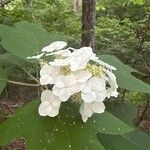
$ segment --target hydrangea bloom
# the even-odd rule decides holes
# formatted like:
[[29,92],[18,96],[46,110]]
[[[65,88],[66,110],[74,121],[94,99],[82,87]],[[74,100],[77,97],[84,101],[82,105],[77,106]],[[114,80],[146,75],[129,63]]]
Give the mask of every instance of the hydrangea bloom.
[[[39,114],[42,116],[47,116],[54,117],[58,115],[61,102],[64,102],[68,100],[78,101],[81,105],[80,109],[79,111],[82,117],[83,122],[85,122],[95,113],[103,113],[105,110],[105,106],[103,102],[106,98],[117,97],[118,95],[117,89],[118,87],[115,76],[112,71],[117,69],[116,68],[100,60],[96,56],[93,52],[91,47],[83,47],[79,49],[69,48],[62,50],[68,43],[61,41],[57,41],[43,48],[42,51],[48,55],[55,55],[55,60],[48,62],[44,62],[44,66],[43,64],[40,71],[40,81],[41,85],[52,85],[52,90],[44,90],[41,95],[41,103],[39,107]],[[38,59],[44,55],[43,52],[41,55],[30,57]],[[78,98],[75,100],[76,96]]]

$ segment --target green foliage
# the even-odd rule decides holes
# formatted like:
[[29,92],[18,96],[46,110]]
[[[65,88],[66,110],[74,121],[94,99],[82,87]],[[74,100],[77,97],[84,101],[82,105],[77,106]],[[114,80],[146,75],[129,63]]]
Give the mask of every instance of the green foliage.
[[130,103],[138,106],[142,106],[146,105],[147,101],[148,96],[147,98],[146,94],[142,93],[134,92],[128,92],[125,97],[125,100],[129,101]]
[[0,70],[0,95],[1,93],[5,87],[6,86],[6,82],[7,78],[6,77],[5,72],[1,67]]
[[144,0],[129,0],[135,4],[143,5],[145,2]]
[[137,72],[137,71],[130,67],[126,65],[125,65],[119,61],[116,57],[109,55],[100,55],[99,58],[104,61],[110,64],[111,64],[117,68],[118,69],[114,72],[117,78],[118,85],[122,88],[124,88],[128,90],[141,92],[146,93],[150,93],[150,85],[149,85],[138,79],[132,75],[130,74],[133,72]]
[[0,144],[5,144],[15,138],[20,137],[24,137],[27,142],[26,149],[34,149],[39,150],[44,149],[59,149],[57,150],[66,149],[75,149],[82,150],[87,148],[95,150],[104,149],[98,141],[96,137],[97,132],[114,135],[118,134],[119,135],[133,130],[134,129],[126,125],[126,124],[119,120],[114,116],[107,112],[101,115],[96,115],[90,119],[89,119],[87,123],[83,123],[80,115],[78,111],[79,107],[73,107],[72,104],[66,104],[62,105],[59,116],[54,118],[45,117],[45,118],[39,116],[37,112],[37,108],[39,103],[40,102],[34,101],[25,106],[24,108],[18,109],[15,116],[9,119],[3,123],[0,127]]

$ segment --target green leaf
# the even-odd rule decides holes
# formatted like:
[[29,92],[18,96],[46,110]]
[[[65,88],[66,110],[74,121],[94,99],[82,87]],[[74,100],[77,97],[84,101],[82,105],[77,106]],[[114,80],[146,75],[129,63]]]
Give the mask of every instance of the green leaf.
[[31,40],[35,40],[38,48],[36,49],[40,50],[45,46],[49,45],[51,43],[50,38],[50,36],[48,32],[39,24],[30,23],[25,21],[22,21],[17,23],[16,22],[15,27],[19,30],[25,29],[24,30],[24,31],[32,33],[32,34],[34,38],[34,39]]
[[[150,150],[150,145],[149,140],[150,142],[150,136],[149,136],[142,132],[137,129],[135,131],[120,135],[113,135],[97,133],[99,134],[97,135],[100,142],[105,148],[107,150]],[[137,116],[137,108],[131,105],[132,104],[124,103],[110,103],[108,107],[110,112],[127,124],[131,126],[135,125],[134,124],[134,121]]]
[[9,53],[3,53],[5,54],[1,54],[0,57],[0,66],[11,66],[9,65],[13,66],[11,65],[16,66],[21,66],[26,64],[26,61],[25,61],[19,57],[13,55]]
[[49,38],[50,39],[49,35],[43,27],[37,24],[34,24],[26,22],[22,21],[24,22],[17,23],[14,28],[12,28],[2,25],[0,25],[0,36],[2,39],[2,46],[13,55],[15,55],[22,58],[26,60],[27,57],[30,56],[36,55],[42,52],[39,51],[45,46],[51,43],[50,42]]
[[110,102],[107,106],[107,110],[115,116],[130,126],[135,126],[134,121],[136,119],[137,115],[137,107],[134,106],[128,103],[123,102],[119,103],[113,102],[111,104]]
[[142,132],[138,130],[135,130],[135,131],[122,135],[114,135],[98,134],[98,139],[99,139],[101,144],[105,147],[106,150],[150,150],[150,136],[149,136]]
[[[87,123],[83,123],[80,116],[78,107],[72,107],[76,104],[65,103],[61,106],[60,115],[54,118],[46,117],[40,117],[37,111],[39,103],[40,102],[34,101],[22,108],[18,109],[15,116],[5,121],[0,127],[0,144],[5,144],[15,138],[24,137],[27,142],[26,146],[27,150],[36,149],[36,150],[47,149],[54,149],[59,150],[66,149],[81,150],[85,149],[94,150],[104,150],[103,146],[99,143],[97,139],[96,134],[98,132],[113,134],[121,134],[129,132],[134,129],[128,126],[118,119],[112,115],[110,113],[106,112],[100,115],[95,115],[88,120]],[[117,129],[120,128],[120,130]]]
[[[19,56],[20,57],[26,60],[27,57],[30,56],[36,55],[40,53],[39,51],[46,45],[49,44],[48,39],[49,39],[48,32],[46,35],[46,30],[44,33],[42,26],[40,29],[39,25],[37,25],[38,27],[36,28],[36,24],[35,27],[37,30],[37,31],[36,35],[35,32],[31,32],[32,29],[32,23],[30,27],[31,29],[31,30],[27,30],[25,24],[24,27],[22,22],[19,26],[19,24],[15,25],[17,26],[8,30],[8,27],[3,25],[0,25],[1,30],[0,31],[0,35],[2,39],[2,46],[13,55]],[[29,22],[28,24],[30,24]],[[5,33],[6,31],[6,35]],[[37,34],[38,33],[40,34]]]
[[6,85],[6,82],[7,78],[3,69],[1,67],[0,69],[0,94],[1,94]]
[[132,75],[130,74],[133,72],[137,72],[136,70],[124,64],[115,57],[111,55],[100,55],[99,58],[104,61],[110,64],[111,65],[115,66],[118,69],[115,71],[114,72],[117,78],[117,80],[119,87],[124,88],[128,90],[141,92],[146,93],[150,93],[150,85],[145,83],[142,81],[138,79]]

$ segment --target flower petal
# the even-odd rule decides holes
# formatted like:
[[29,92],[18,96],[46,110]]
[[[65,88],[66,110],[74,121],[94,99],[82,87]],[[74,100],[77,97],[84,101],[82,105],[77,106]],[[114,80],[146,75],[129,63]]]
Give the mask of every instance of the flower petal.
[[91,88],[89,86],[85,86],[81,91],[84,93],[90,93],[91,92]]
[[54,66],[67,66],[69,63],[67,59],[56,59],[53,61],[48,63],[51,65]]
[[49,112],[48,116],[53,117],[57,116],[59,113],[59,107],[53,107],[51,111],[52,112]]
[[48,75],[44,75],[40,77],[40,84],[42,85],[46,85],[51,83],[52,79],[52,77]]
[[76,82],[76,76],[72,74],[68,74],[70,75],[63,76],[64,82],[66,87],[71,86],[73,86]]
[[96,113],[103,113],[105,110],[105,106],[103,102],[93,102],[92,105],[92,110]]
[[52,89],[52,91],[55,96],[59,96],[59,93],[61,89],[56,87],[55,84]]
[[90,77],[89,84],[94,91],[104,91],[102,90],[106,89],[106,83],[104,78],[94,77],[92,77],[91,79]]
[[46,53],[42,53],[40,54],[35,56],[27,57],[27,59],[39,59]]
[[55,50],[60,50],[64,48],[67,44],[66,42],[62,41],[58,41],[54,42],[47,46],[42,49],[42,52],[51,52]]
[[64,102],[65,101],[66,101],[70,98],[71,94],[71,91],[67,88],[65,88],[61,90],[59,94],[59,99]]
[[83,101],[87,102],[91,102],[95,101],[96,97],[96,93],[93,91],[89,92],[91,93],[81,93],[81,98],[82,96]]
[[44,90],[41,95],[41,101],[44,102],[46,101],[50,103],[54,101],[54,96],[52,92],[53,91],[48,90]]
[[83,104],[84,110],[84,114],[89,117],[91,117],[93,113],[92,108],[92,104],[90,103],[84,102]]
[[48,64],[46,64],[43,66],[42,67],[40,71],[40,74],[41,76],[46,74],[49,75],[54,75],[52,76],[57,75],[58,75],[60,71],[60,67],[52,66]]
[[55,84],[57,88],[64,88],[65,86],[65,84],[63,76],[59,76],[56,81],[56,84]]
[[100,92],[96,92],[97,97],[96,100],[97,102],[101,102],[104,101],[107,96],[107,92],[108,91],[104,90]]
[[71,95],[79,92],[85,87],[85,83],[77,83],[72,86],[68,87],[70,89],[71,93]]
[[84,107],[82,103],[79,110],[79,111],[82,117],[83,122],[86,122],[88,120],[88,116],[86,115],[85,115],[84,111]]
[[57,97],[52,103],[52,106],[56,107],[60,106],[61,102]]
[[108,88],[107,91],[107,98],[110,98],[111,96],[117,98],[119,93],[118,93],[116,89]]
[[42,102],[39,107],[38,111],[41,117],[42,116],[47,116],[49,113],[50,112],[52,111],[52,106],[50,104],[50,102],[49,104],[46,100],[45,102]]
[[46,55],[46,56],[53,55],[60,55],[66,57],[70,55],[71,53],[72,52],[68,49],[64,49],[66,50],[61,50],[47,54]]
[[79,71],[76,73],[75,74],[78,81],[78,82],[82,82],[80,83],[85,82],[93,75],[88,71],[84,70],[80,70],[82,71]]

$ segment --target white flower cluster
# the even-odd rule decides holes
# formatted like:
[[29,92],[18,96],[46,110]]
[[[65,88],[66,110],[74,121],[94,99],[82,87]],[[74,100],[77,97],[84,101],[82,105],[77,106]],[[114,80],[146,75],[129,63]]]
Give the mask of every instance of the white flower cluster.
[[106,98],[114,97],[118,97],[116,78],[112,71],[117,69],[116,68],[100,60],[96,56],[93,52],[91,47],[83,47],[79,49],[70,48],[64,49],[62,48],[66,47],[67,43],[62,41],[56,41],[42,49],[43,53],[37,56],[29,57],[27,58],[30,59],[35,58],[39,59],[44,55],[48,56],[49,55],[53,55],[56,57],[53,61],[46,63],[41,67],[40,74],[40,81],[41,85],[53,85],[51,90],[44,90],[41,95],[41,103],[39,107],[39,114],[42,116],[47,116],[54,117],[58,115],[60,106],[62,102],[69,100],[77,101],[82,104],[79,111],[83,121],[86,122],[88,118],[92,116],[93,113],[103,113],[105,109],[105,106],[103,102]]

